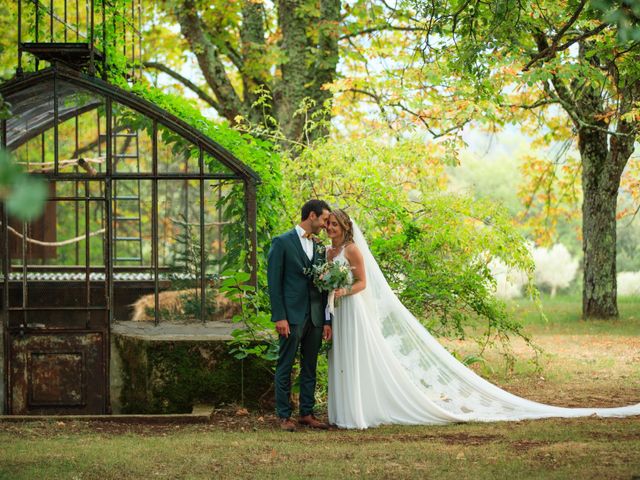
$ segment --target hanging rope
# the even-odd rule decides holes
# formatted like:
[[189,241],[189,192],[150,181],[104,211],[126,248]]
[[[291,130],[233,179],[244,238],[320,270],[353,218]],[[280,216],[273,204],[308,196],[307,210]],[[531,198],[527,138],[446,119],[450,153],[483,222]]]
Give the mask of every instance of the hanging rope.
[[[93,176],[98,172],[91,166],[91,163],[98,164],[104,163],[106,157],[102,156],[103,157],[87,158],[76,158],[64,160],[60,160],[58,163],[59,169],[68,166],[78,166],[85,170],[88,173]],[[54,171],[55,167],[55,162],[43,162],[39,163],[27,162],[16,162],[22,165],[33,166],[37,166],[37,168],[28,170],[28,173],[45,173]]]
[[[6,228],[12,233],[21,239],[25,239],[26,242],[31,243],[37,245],[48,247],[59,247],[79,242],[87,238],[87,235],[83,235],[70,239],[58,242],[46,242],[26,237],[21,233],[16,230],[10,226]],[[104,228],[99,230],[89,233],[88,237],[91,237],[103,234],[107,230]]]
[[[174,223],[184,226],[198,226],[201,224],[198,222],[188,222],[170,217],[169,220]],[[224,221],[222,222],[210,222],[204,223],[204,226],[220,226],[230,224],[234,222],[228,221]]]

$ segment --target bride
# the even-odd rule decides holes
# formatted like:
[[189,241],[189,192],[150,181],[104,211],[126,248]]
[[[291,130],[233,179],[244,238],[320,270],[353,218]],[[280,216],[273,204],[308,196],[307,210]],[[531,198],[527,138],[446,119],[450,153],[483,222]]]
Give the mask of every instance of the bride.
[[328,220],[327,233],[333,244],[327,250],[327,260],[347,264],[352,268],[353,281],[350,288],[335,290],[335,297],[341,299],[335,309],[333,324],[333,344],[329,354],[329,387],[328,398],[329,422],[340,427],[364,429],[382,424],[439,424],[468,421],[500,421],[556,417],[601,416],[614,417],[640,415],[640,404],[618,408],[568,408],[546,405],[515,396],[484,380],[449,354],[402,304],[388,285],[360,230],[344,211],[334,208]]

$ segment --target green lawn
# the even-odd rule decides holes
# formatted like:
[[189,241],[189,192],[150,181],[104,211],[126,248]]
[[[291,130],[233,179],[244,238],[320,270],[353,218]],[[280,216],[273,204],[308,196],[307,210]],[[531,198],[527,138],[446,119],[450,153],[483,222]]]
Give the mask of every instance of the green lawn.
[[640,297],[620,297],[618,301],[619,312],[620,316],[618,320],[593,320],[585,321],[581,319],[581,298],[575,297],[560,296],[553,298],[546,296],[542,296],[541,301],[546,320],[540,315],[537,308],[532,302],[527,300],[513,301],[509,302],[508,308],[525,325],[528,332],[535,334],[551,332],[557,334],[565,333],[586,334],[597,334],[602,333],[628,335],[640,335]]
[[[509,478],[630,479],[640,475],[640,418],[614,419],[561,419],[502,423],[412,427],[389,426],[365,431],[302,431],[291,434],[278,431],[273,414],[255,411],[245,416],[233,409],[217,412],[210,424],[191,426],[151,425],[123,425],[107,423],[61,422],[0,423],[0,478],[12,479],[245,478],[418,478],[457,479]],[[579,299],[559,298],[543,300],[548,321],[541,321],[531,303],[510,304],[545,353],[541,360],[541,370],[533,368],[527,359],[530,353],[521,342],[514,342],[514,351],[520,360],[508,375],[501,370],[499,356],[489,355],[488,366],[473,366],[503,388],[532,399],[566,406],[612,406],[640,402],[640,299],[620,301],[621,319],[614,322],[581,322]],[[474,342],[448,342],[456,351],[473,351]]]
[[269,420],[257,428],[250,425],[259,423],[255,416],[245,417],[245,426],[233,430],[217,425],[172,427],[130,426],[75,423],[60,425],[55,422],[6,426],[0,425],[0,478],[26,479],[231,478],[435,478],[439,479],[530,478],[630,479],[640,473],[640,422],[636,419],[613,420],[591,419],[455,425],[440,427],[384,427],[363,432],[343,431],[287,433],[276,431]]
[[[581,319],[581,299],[576,297],[542,297],[542,303],[546,318],[541,317],[536,306],[530,301],[511,302],[508,306],[515,316],[523,322],[525,331],[543,351],[535,363],[535,353],[521,340],[511,341],[511,347],[516,358],[515,364],[509,369],[498,351],[492,351],[486,354],[487,363],[471,366],[488,379],[515,394],[538,401],[566,406],[615,406],[640,402],[640,298],[621,298],[619,302],[620,318],[616,320],[593,320],[585,321]],[[449,349],[456,351],[460,357],[477,353],[478,345],[471,341],[443,341]]]

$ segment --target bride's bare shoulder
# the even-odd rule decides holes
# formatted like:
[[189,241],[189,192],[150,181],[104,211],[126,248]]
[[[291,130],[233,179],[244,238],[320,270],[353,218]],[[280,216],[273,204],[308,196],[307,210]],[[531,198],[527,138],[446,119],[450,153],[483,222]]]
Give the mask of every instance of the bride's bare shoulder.
[[345,245],[344,249],[345,255],[349,256],[350,255],[359,255],[361,254],[359,249],[356,244],[352,242]]

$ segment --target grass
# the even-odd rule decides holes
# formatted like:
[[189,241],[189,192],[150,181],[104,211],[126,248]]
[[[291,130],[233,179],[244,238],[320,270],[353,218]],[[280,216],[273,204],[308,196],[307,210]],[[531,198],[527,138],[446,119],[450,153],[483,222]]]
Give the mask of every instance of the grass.
[[[640,475],[640,418],[619,419],[561,419],[483,424],[479,423],[413,427],[388,426],[364,431],[304,431],[293,434],[278,431],[272,414],[229,410],[218,412],[210,424],[190,426],[146,425],[52,421],[21,423],[0,423],[0,478],[12,479],[249,478],[432,478],[444,479],[523,478],[559,479],[568,478],[631,479]],[[527,351],[523,344],[514,341],[514,350],[520,359],[509,376],[500,370],[500,357],[489,357],[488,366],[473,365],[497,384],[521,396],[549,403],[571,406],[609,406],[637,403],[640,399],[640,299],[620,301],[621,320],[586,322],[579,319],[580,299],[565,298],[543,299],[548,321],[541,321],[531,303],[510,304],[534,339],[545,351],[539,371],[526,361]],[[450,344],[458,351],[472,351],[474,346],[470,341]]]
[[[640,473],[640,421],[625,419],[583,419],[579,420],[548,420],[524,422],[454,425],[442,427],[383,427],[363,432],[345,431],[287,433],[277,431],[270,422],[262,426],[231,431],[216,425],[199,426],[143,427],[109,426],[101,433],[94,424],[76,422],[61,425],[57,422],[3,426],[0,437],[3,447],[0,451],[0,479],[46,479],[219,478],[434,478],[442,479],[523,478],[559,479],[564,478],[629,478]],[[257,418],[244,418],[247,426]]]
[[[511,347],[517,360],[512,366],[507,364],[497,351],[486,353],[486,363],[471,366],[484,377],[515,394],[538,401],[566,406],[616,406],[640,402],[640,298],[622,298],[619,303],[620,316],[619,320],[581,320],[581,299],[574,297],[542,297],[542,302],[546,319],[541,317],[535,305],[529,301],[511,302],[508,308],[522,321],[525,331],[543,351],[536,365],[534,352],[521,340],[511,341]],[[477,353],[478,347],[473,341],[443,341],[449,349],[455,351],[460,358]]]
[[554,298],[547,296],[542,296],[541,301],[546,319],[541,316],[533,302],[526,300],[513,301],[508,304],[509,311],[513,313],[525,326],[526,331],[532,334],[542,334],[550,332],[557,334],[601,334],[640,335],[640,297],[620,297],[618,301],[619,319],[615,320],[581,320],[581,298],[576,296],[559,296]]

